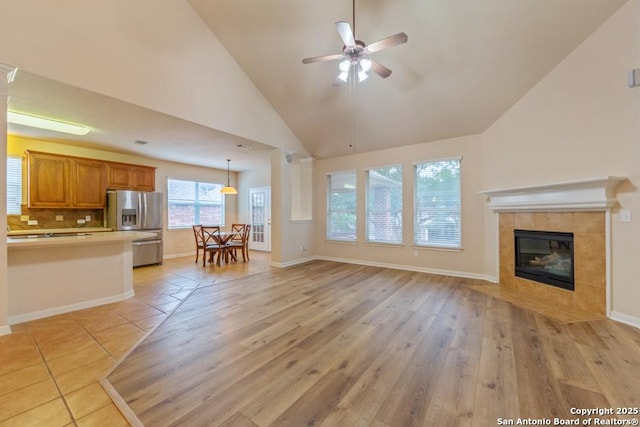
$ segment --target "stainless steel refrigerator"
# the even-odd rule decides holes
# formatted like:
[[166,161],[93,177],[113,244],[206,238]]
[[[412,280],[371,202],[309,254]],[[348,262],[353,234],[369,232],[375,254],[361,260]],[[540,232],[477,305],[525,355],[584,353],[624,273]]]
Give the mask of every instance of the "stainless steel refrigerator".
[[133,267],[162,263],[163,254],[162,239],[163,200],[162,193],[154,192],[146,192],[123,190],[117,190],[107,192],[107,226],[117,231],[142,231],[154,233],[154,237],[133,241]]

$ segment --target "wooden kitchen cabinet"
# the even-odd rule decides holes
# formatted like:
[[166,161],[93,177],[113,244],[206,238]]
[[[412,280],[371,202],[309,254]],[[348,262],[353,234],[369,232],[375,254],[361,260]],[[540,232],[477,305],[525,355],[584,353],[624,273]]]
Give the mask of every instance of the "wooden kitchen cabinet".
[[137,190],[140,191],[155,191],[155,168],[143,166],[117,163],[107,163],[107,188],[112,189]]
[[28,194],[28,207],[33,208],[104,208],[106,204],[106,166],[104,162],[95,160],[38,152],[27,152],[28,182],[27,190]]
[[106,164],[101,161],[77,158],[73,160],[73,173],[72,175],[73,183],[72,187],[73,191],[73,197],[72,206],[78,208],[102,208],[106,206]]
[[67,157],[54,155],[43,153],[29,152],[27,157],[28,177],[28,206],[31,208],[67,208],[71,207],[72,197],[72,159]]
[[27,175],[28,179],[27,192],[28,207],[33,208],[75,208],[100,209],[106,207],[106,189],[120,189],[144,191],[155,191],[155,167],[111,162],[99,160],[31,151],[27,151]]

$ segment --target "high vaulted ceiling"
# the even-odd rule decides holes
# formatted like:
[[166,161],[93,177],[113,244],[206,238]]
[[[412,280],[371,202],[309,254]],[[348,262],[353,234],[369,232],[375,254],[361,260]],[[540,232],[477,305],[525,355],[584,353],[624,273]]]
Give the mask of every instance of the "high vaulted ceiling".
[[[352,0],[187,0],[313,157],[322,158],[432,141],[483,132],[628,0],[355,0],[356,38],[368,44],[399,32],[406,32],[409,43],[375,53],[372,57],[394,71],[387,80],[374,75],[351,90],[348,85],[337,87],[333,85],[337,72],[337,61],[302,65],[302,58],[342,52],[342,42],[335,29],[335,21],[352,21]],[[181,121],[183,135],[193,125],[194,139],[185,138],[179,147],[166,143],[166,152],[180,152],[180,162],[203,164],[196,146],[206,137],[227,145],[225,149],[243,142],[223,133]],[[135,129],[123,129],[116,116],[112,123],[103,123],[106,132],[129,132],[131,141],[146,138],[135,134]],[[141,124],[151,119],[148,112],[139,111]],[[171,124],[172,118],[157,116],[158,120]],[[265,149],[258,141],[243,141]],[[136,112],[132,110],[129,117],[129,127]],[[153,135],[154,140],[162,141],[163,135]],[[108,135],[99,143],[108,145]]]

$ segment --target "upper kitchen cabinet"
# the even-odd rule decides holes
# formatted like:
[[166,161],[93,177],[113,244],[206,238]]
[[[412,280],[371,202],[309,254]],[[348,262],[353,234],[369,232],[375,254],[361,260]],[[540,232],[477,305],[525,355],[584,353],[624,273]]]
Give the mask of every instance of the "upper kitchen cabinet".
[[104,208],[106,204],[106,166],[104,162],[93,160],[31,151],[27,153],[28,183],[27,189],[28,195],[28,207],[33,208]]
[[117,163],[107,163],[107,188],[112,189],[119,189],[145,191],[155,191],[155,168],[143,166]]
[[106,164],[101,161],[77,158],[73,160],[73,172],[72,177],[73,199],[72,206],[78,208],[102,208],[106,206]]
[[72,174],[72,159],[68,157],[54,155],[50,154],[33,152],[27,152],[28,184],[28,206],[31,208],[70,208],[72,200],[71,176]]

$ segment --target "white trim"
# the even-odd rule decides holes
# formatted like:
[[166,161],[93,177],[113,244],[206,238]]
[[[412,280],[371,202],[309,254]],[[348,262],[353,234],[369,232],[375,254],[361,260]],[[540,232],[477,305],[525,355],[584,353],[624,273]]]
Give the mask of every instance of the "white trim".
[[615,195],[615,189],[627,178],[621,177],[607,176],[597,178],[567,182],[498,190],[489,190],[479,192],[489,198],[489,208],[496,212],[535,211],[567,211],[590,210],[604,210],[612,208],[618,204]]
[[52,308],[35,312],[27,313],[9,317],[9,324],[16,324],[52,316],[69,312],[93,307],[125,300],[134,296],[134,291],[132,290],[123,294],[76,303]]
[[494,276],[477,273],[465,272],[450,270],[436,269],[397,264],[373,262],[361,260],[320,256],[312,256],[304,258],[290,261],[283,263],[278,263],[272,262],[270,266],[281,268],[292,266],[315,260],[319,260],[369,266],[374,267],[379,267],[399,270],[410,271],[439,275],[482,280],[494,283],[498,283],[498,278]]
[[612,239],[611,210],[609,209],[605,211],[605,286],[606,290],[605,299],[605,312],[607,317],[611,317],[612,307]]
[[305,263],[317,259],[316,257],[305,257],[307,258],[303,258],[285,262],[281,263],[273,262],[271,264],[272,267],[280,268],[284,268],[296,265]]
[[626,314],[614,311],[612,311],[609,317],[611,319],[640,329],[640,318]]
[[457,161],[461,162],[463,160],[463,156],[451,156],[453,157],[448,157],[438,158],[420,161],[416,161],[411,163],[413,167],[414,166],[421,165],[427,163],[433,163],[447,161]]
[[9,325],[3,325],[5,326],[0,326],[0,336],[7,335],[12,333],[12,331]]
[[192,250],[191,252],[185,253],[174,254],[166,255],[163,256],[163,260],[178,258],[186,257],[189,256],[193,257],[195,254]]

